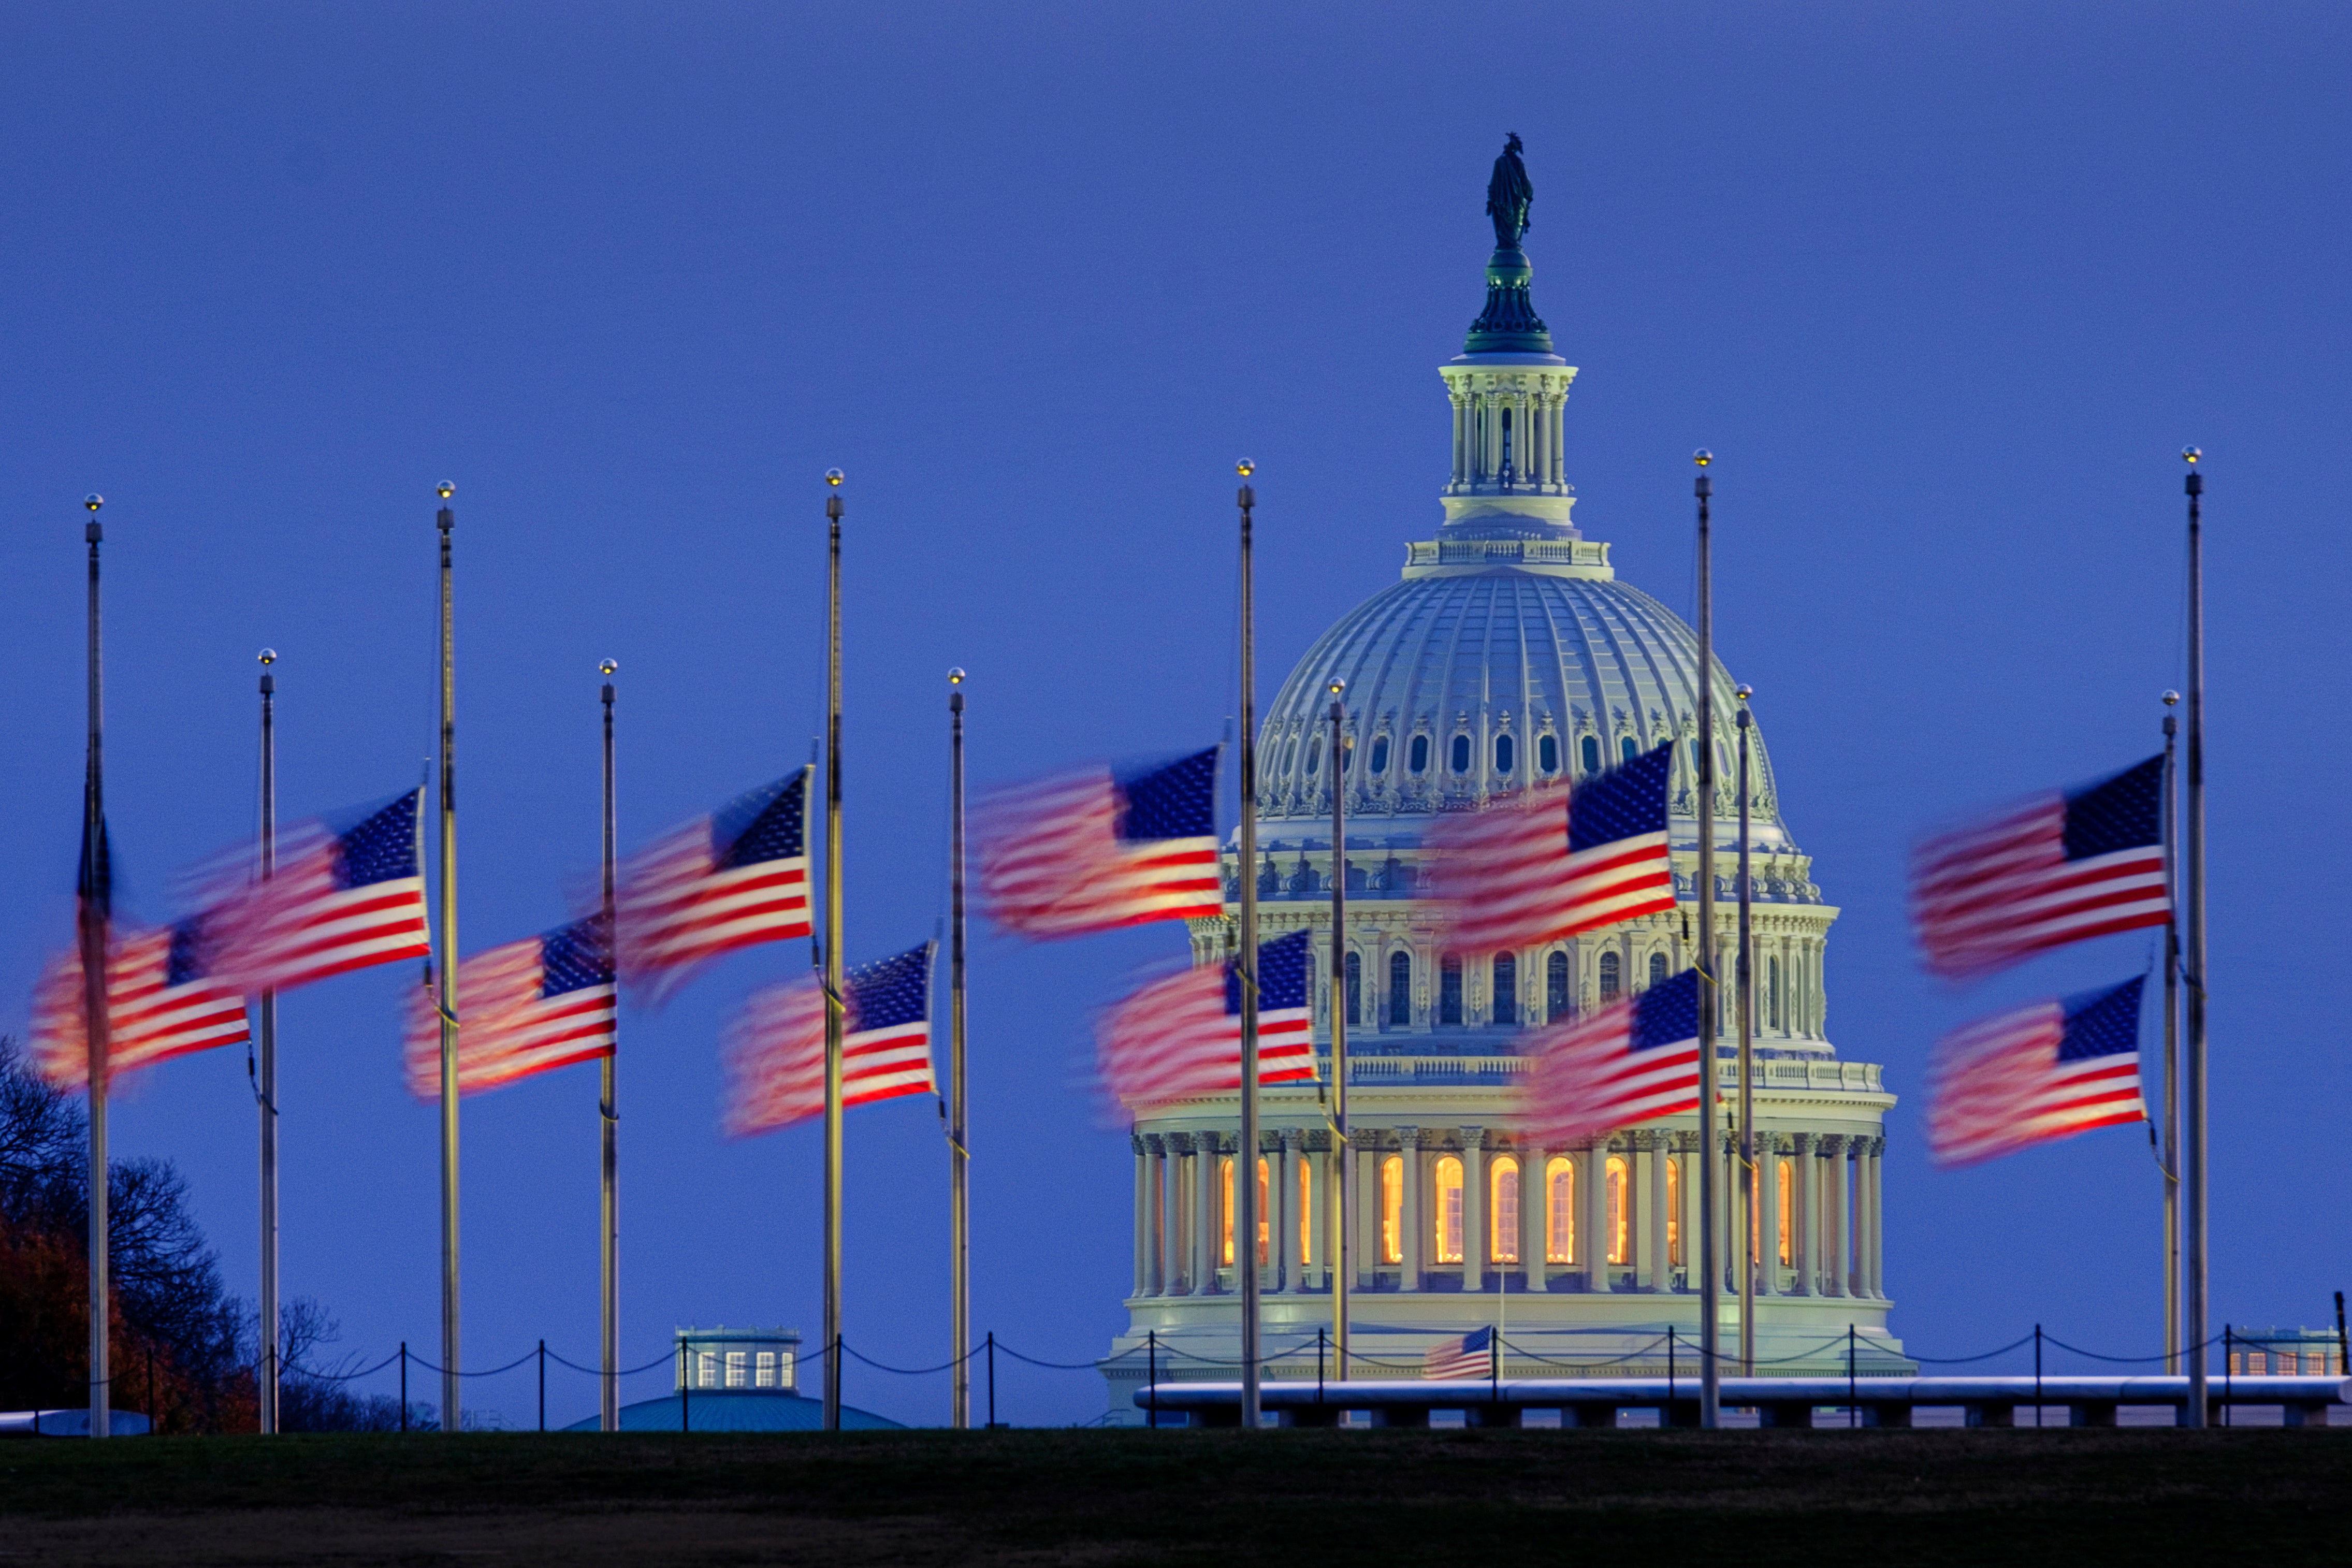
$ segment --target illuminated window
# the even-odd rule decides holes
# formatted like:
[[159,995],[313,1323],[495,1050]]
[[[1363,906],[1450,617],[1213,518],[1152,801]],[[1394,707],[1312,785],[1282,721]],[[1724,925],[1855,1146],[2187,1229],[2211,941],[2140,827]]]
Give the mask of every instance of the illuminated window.
[[1404,1163],[1400,1155],[1389,1155],[1381,1161],[1381,1262],[1398,1264],[1402,1263],[1402,1219],[1404,1172]]
[[1639,747],[1636,739],[1631,735],[1626,735],[1621,739],[1622,759],[1626,762],[1633,762],[1639,755]]
[[1580,748],[1583,771],[1588,774],[1597,773],[1601,768],[1601,743],[1596,736],[1587,735],[1581,739]]
[[1448,955],[1441,961],[1441,989],[1439,1023],[1446,1025],[1460,1025],[1463,1021],[1463,980],[1461,961],[1457,956]]
[[1451,749],[1453,772],[1458,774],[1465,774],[1470,771],[1472,755],[1471,738],[1466,734],[1457,734],[1454,739]]
[[1419,774],[1426,772],[1429,762],[1429,738],[1425,735],[1415,735],[1411,742],[1409,759],[1409,769],[1412,773]]
[[1627,1165],[1623,1157],[1610,1156],[1605,1167],[1608,1238],[1607,1262],[1613,1264],[1630,1262],[1630,1223]]
[[1492,963],[1493,996],[1492,1021],[1498,1025],[1514,1025],[1517,1020],[1516,959],[1510,952],[1495,954]]
[[1350,1026],[1369,1021],[1363,1016],[1362,1001],[1362,962],[1360,954],[1350,952],[1345,957],[1345,994],[1344,1018]]
[[1769,1026],[1776,1032],[1782,1028],[1781,964],[1777,956],[1769,960],[1768,974],[1769,978],[1768,991]]
[[1399,951],[1392,953],[1390,962],[1390,1023],[1394,1026],[1409,1026],[1412,1020],[1412,960],[1407,952]]
[[1309,1161],[1302,1159],[1297,1162],[1297,1206],[1298,1221],[1297,1233],[1298,1262],[1303,1266],[1311,1261],[1313,1222],[1312,1201],[1312,1167]]
[[1781,1266],[1793,1266],[1794,1193],[1794,1167],[1791,1162],[1783,1160],[1777,1163],[1778,1261]]
[[1257,1263],[1262,1266],[1268,1264],[1271,1238],[1270,1173],[1267,1160],[1261,1156],[1256,1163],[1256,1201]]
[[1232,1158],[1221,1158],[1219,1163],[1221,1203],[1221,1238],[1219,1258],[1222,1266],[1230,1267],[1234,1263],[1234,1194],[1233,1163]]
[[1490,1221],[1489,1256],[1498,1263],[1515,1263],[1519,1260],[1520,1209],[1520,1175],[1517,1159],[1505,1155],[1491,1163],[1489,1206]]
[[730,1351],[725,1355],[725,1386],[729,1388],[741,1388],[747,1385],[747,1352],[740,1351]]
[[1437,1215],[1436,1234],[1436,1262],[1460,1264],[1464,1258],[1464,1166],[1460,1160],[1450,1155],[1440,1158],[1435,1163],[1434,1181]]
[[1557,1021],[1570,1011],[1569,966],[1566,952],[1556,950],[1549,955],[1546,963],[1546,1022]]
[[1516,760],[1514,740],[1509,734],[1496,736],[1495,742],[1495,769],[1497,773],[1507,773],[1513,771]]
[[1665,1189],[1667,1259],[1670,1266],[1683,1263],[1680,1221],[1680,1174],[1681,1162],[1668,1157],[1665,1161]]
[[1557,773],[1559,766],[1559,752],[1557,737],[1546,733],[1538,742],[1538,759],[1539,771],[1547,775]]
[[1603,1004],[1616,1000],[1622,993],[1622,962],[1619,953],[1605,951],[1598,959],[1600,998]]
[[1370,750],[1370,771],[1374,776],[1384,774],[1389,761],[1390,746],[1389,737],[1383,735],[1375,739]]
[[709,1388],[718,1386],[719,1359],[716,1352],[698,1352],[695,1358],[697,1368],[696,1387]]
[[1667,978],[1667,959],[1662,952],[1650,955],[1647,967],[1648,984],[1652,988],[1662,985]]
[[771,1351],[762,1351],[756,1353],[754,1370],[754,1386],[761,1388],[772,1388],[776,1386],[776,1354]]
[[1546,1261],[1555,1263],[1575,1262],[1575,1177],[1573,1161],[1557,1155],[1549,1161],[1545,1169],[1547,1233]]

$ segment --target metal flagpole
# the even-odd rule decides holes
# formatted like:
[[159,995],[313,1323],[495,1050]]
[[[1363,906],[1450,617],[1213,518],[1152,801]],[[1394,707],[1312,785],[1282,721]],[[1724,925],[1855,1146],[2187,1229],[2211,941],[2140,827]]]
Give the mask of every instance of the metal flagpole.
[[1236,1200],[1235,1274],[1241,1288],[1241,1426],[1255,1429],[1260,1423],[1259,1317],[1260,1282],[1256,1255],[1258,1198],[1255,1168],[1259,1133],[1256,857],[1253,563],[1252,542],[1254,491],[1248,481],[1255,465],[1245,458],[1236,465],[1244,482],[1237,492],[1240,513],[1240,764],[1239,774],[1240,950],[1238,955],[1241,1044],[1241,1116],[1233,1181]]
[[2182,1108],[2188,1185],[2184,1241],[2189,1365],[2189,1425],[2207,1426],[2208,1208],[2206,1121],[2207,1087],[2207,1026],[2203,745],[2204,658],[2202,616],[2201,512],[2202,476],[2196,467],[2202,453],[2190,446],[2182,454],[2187,464],[2189,604],[2184,846],[2188,912],[2185,926],[2186,1068]]
[[1717,1174],[1721,1155],[1716,1127],[1718,1097],[1714,857],[1714,754],[1712,724],[1711,577],[1708,450],[1695,453],[1697,512],[1696,571],[1697,715],[1695,816],[1697,826],[1697,936],[1693,948],[1699,973],[1700,1089],[1700,1156],[1701,1386],[1699,1418],[1702,1428],[1716,1428],[1719,1415],[1719,1301],[1723,1267],[1717,1254],[1719,1201]]
[[1346,781],[1344,679],[1335,674],[1328,681],[1332,796],[1331,945],[1331,1053],[1333,1174],[1327,1202],[1330,1230],[1336,1230],[1335,1244],[1326,1250],[1338,1262],[1332,1278],[1333,1334],[1339,1360],[1338,1381],[1347,1381],[1350,1335],[1350,1155],[1348,1109],[1347,1032],[1353,999],[1348,991],[1346,967],[1347,939],[1344,785]]
[[100,1439],[110,1435],[109,1162],[107,1148],[107,1099],[110,1077],[110,1018],[108,985],[110,910],[110,853],[106,833],[102,792],[102,650],[100,601],[101,496],[92,493],[83,502],[90,514],[84,531],[88,552],[88,729],[82,857],[79,878],[79,924],[83,971],[89,1110],[88,1285],[89,1436]]
[[969,1429],[971,1382],[968,1354],[970,1309],[968,1100],[966,1076],[966,876],[964,748],[964,671],[959,667],[949,670],[951,753],[950,1048],[950,1115],[951,1260],[952,1429]]
[[[617,1021],[615,1017],[614,1048],[602,1061],[600,1112],[600,1352],[601,1358],[600,1430],[619,1432],[618,1368],[619,1346],[617,1263],[618,1234],[617,1189]],[[600,662],[602,714],[601,913],[608,959],[616,961],[616,800],[614,751],[614,688],[612,679],[618,663],[608,658]]]
[[824,988],[825,996],[824,1231],[823,1309],[824,1344],[822,1416],[824,1430],[839,1431],[841,1387],[841,1275],[843,1057],[845,1025],[841,851],[841,564],[842,469],[826,470],[829,535],[828,576],[827,709],[824,888],[825,910]]
[[[257,1394],[259,1432],[270,1436],[279,1431],[280,1335],[278,1327],[279,1261],[278,1111],[276,1101],[276,998],[273,990],[259,993],[256,1009],[257,1100],[259,1126],[259,1229],[260,1249],[257,1318],[261,1353]],[[260,652],[260,772],[259,875],[266,882],[275,876],[274,672],[275,650]]]
[[1759,1224],[1753,1089],[1753,1015],[1757,994],[1752,947],[1750,813],[1750,747],[1752,719],[1748,705],[1753,688],[1743,684],[1737,689],[1738,826],[1737,1002],[1738,1019],[1737,1068],[1739,1082],[1738,1111],[1739,1221],[1734,1264],[1738,1272],[1739,1360],[1743,1377],[1755,1375],[1754,1302],[1755,1277],[1761,1265],[1758,1242]]
[[440,778],[439,996],[442,1230],[442,1388],[440,1431],[452,1434],[462,1430],[460,1379],[458,1037],[456,819],[454,710],[455,691],[452,551],[453,510],[447,504],[455,486],[445,481],[436,488],[444,504],[438,510],[440,586]]
[[2162,721],[2165,739],[2162,805],[2168,901],[2171,911],[2164,933],[2163,1123],[2160,1140],[2164,1243],[2164,1341],[2167,1375],[2179,1375],[2181,1342],[2179,1196],[2179,942],[2176,752],[2177,719],[2168,710],[2180,700],[2178,691],[2166,690],[2162,699],[2168,710]]

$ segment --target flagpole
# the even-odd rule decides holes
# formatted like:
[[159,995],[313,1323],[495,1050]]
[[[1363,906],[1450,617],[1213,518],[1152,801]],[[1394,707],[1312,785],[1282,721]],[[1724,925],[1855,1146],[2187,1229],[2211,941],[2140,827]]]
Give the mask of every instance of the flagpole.
[[951,1348],[952,1352],[951,1427],[958,1430],[969,1429],[971,1381],[968,1353],[970,1336],[968,1095],[966,1075],[966,885],[963,669],[949,670],[951,752],[950,1061],[950,1118],[951,1257]]
[[1255,1171],[1259,1130],[1256,858],[1256,780],[1254,688],[1253,488],[1248,482],[1255,464],[1244,458],[1236,465],[1243,480],[1236,496],[1240,512],[1240,764],[1239,773],[1240,948],[1238,959],[1241,1046],[1241,1123],[1234,1169],[1236,1216],[1234,1245],[1235,1277],[1241,1288],[1241,1426],[1251,1430],[1260,1426],[1260,1283],[1256,1254],[1258,1201]]
[[[279,1431],[280,1338],[278,1330],[279,1260],[278,1108],[276,1104],[276,999],[274,991],[263,990],[257,998],[257,1093],[259,1127],[259,1207],[260,1258],[257,1312],[260,1362],[257,1394],[259,1432],[272,1436]],[[275,650],[264,649],[260,655],[260,774],[259,876],[266,882],[274,877],[276,852],[275,833],[274,675]]]
[[1349,1139],[1347,1100],[1349,1068],[1347,1047],[1349,1000],[1346,972],[1347,932],[1346,906],[1345,814],[1346,751],[1343,731],[1345,679],[1336,675],[1328,679],[1332,793],[1331,947],[1331,1080],[1333,1088],[1333,1189],[1326,1197],[1335,1219],[1336,1245],[1329,1249],[1337,1263],[1331,1284],[1334,1339],[1339,1361],[1338,1381],[1347,1381],[1349,1354],[1350,1224]]
[[2206,910],[2203,750],[2204,672],[2201,538],[2202,473],[2195,467],[2202,453],[2191,446],[2182,452],[2187,464],[2189,602],[2186,751],[2185,874],[2188,910],[2185,924],[2186,1069],[2182,1107],[2188,1185],[2184,1239],[2189,1364],[2189,1426],[2207,1426],[2208,1255]]
[[1699,1418],[1702,1428],[1714,1429],[1719,1421],[1719,1303],[1723,1267],[1717,1256],[1717,1171],[1721,1157],[1717,1131],[1717,1104],[1718,1097],[1714,860],[1711,605],[1710,453],[1703,448],[1695,454],[1697,513],[1696,573],[1697,726],[1695,815],[1697,826],[1697,936],[1694,951],[1699,973],[1700,1083],[1700,1205],[1703,1220],[1699,1240],[1701,1284],[1701,1391]]
[[106,835],[102,791],[102,647],[100,593],[100,547],[103,536],[98,515],[104,498],[91,493],[83,502],[90,515],[84,531],[88,552],[88,728],[82,858],[79,879],[79,933],[84,981],[89,1132],[88,1234],[89,1437],[110,1436],[109,1160],[107,1146],[107,1099],[110,1075],[110,1016],[108,989],[110,907],[110,855]]
[[841,1280],[842,1247],[844,979],[843,952],[841,709],[841,533],[843,471],[833,468],[824,475],[829,488],[824,510],[829,522],[825,840],[824,898],[825,906],[824,991],[825,994],[823,1315],[824,1340],[822,1417],[824,1431],[840,1429],[841,1374]]
[[1755,1375],[1754,1298],[1755,1276],[1762,1262],[1757,1242],[1758,1202],[1753,1095],[1753,1011],[1757,994],[1752,952],[1750,810],[1750,748],[1752,720],[1748,705],[1753,689],[1744,684],[1737,689],[1738,825],[1737,1000],[1738,1021],[1737,1068],[1739,1080],[1739,1222],[1734,1265],[1738,1272],[1739,1360],[1743,1377]]
[[452,552],[453,510],[446,504],[455,488],[445,480],[436,489],[444,503],[436,516],[439,537],[440,763],[439,995],[442,1284],[442,1384],[440,1430],[450,1435],[461,1430],[459,1252],[458,996],[456,879],[456,850],[454,616]]
[[2181,1251],[2179,1224],[2179,973],[2180,955],[2177,830],[2176,716],[2168,710],[2180,700],[2176,690],[2163,692],[2165,748],[2163,819],[2168,914],[2164,939],[2163,1123],[2161,1137],[2162,1207],[2164,1240],[2165,1350],[2167,1375],[2179,1375],[2181,1346]]
[[[600,1428],[607,1433],[620,1431],[617,1378],[619,1352],[617,1262],[618,1237],[617,1186],[617,1014],[615,1010],[613,1049],[602,1060],[600,1107],[600,1352],[601,1356]],[[611,678],[617,670],[617,662],[608,658],[600,663],[602,714],[601,911],[608,956],[617,958],[616,908],[616,800],[614,752],[614,687]]]

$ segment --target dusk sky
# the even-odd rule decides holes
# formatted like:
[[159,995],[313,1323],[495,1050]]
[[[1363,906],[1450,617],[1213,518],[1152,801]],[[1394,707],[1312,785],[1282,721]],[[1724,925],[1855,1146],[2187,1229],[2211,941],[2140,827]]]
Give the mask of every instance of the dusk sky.
[[[2160,691],[2184,682],[2182,444],[2208,453],[2214,1323],[2318,1324],[2346,1278],[2346,1049],[2329,1017],[2318,894],[2352,878],[2341,810],[2352,737],[2325,709],[2352,664],[2334,468],[2352,405],[2347,14],[2333,5],[1456,5],[1439,6],[13,5],[0,11],[0,613],[14,742],[0,752],[0,1027],[19,1029],[41,960],[69,939],[82,765],[82,495],[105,493],[109,802],[128,909],[173,914],[175,871],[254,827],[257,649],[278,649],[282,809],[291,817],[410,788],[435,743],[435,482],[457,484],[462,944],[468,952],[561,921],[597,856],[597,660],[618,659],[623,847],[804,762],[823,721],[823,471],[846,469],[847,945],[856,963],[926,940],[946,913],[946,682],[967,667],[975,788],[1083,761],[1208,745],[1236,710],[1233,461],[1256,459],[1261,699],[1329,622],[1385,584],[1440,519],[1449,417],[1438,373],[1481,305],[1488,167],[1517,131],[1533,179],[1534,298],[1578,377],[1566,418],[1577,521],[1632,583],[1692,610],[1691,449],[1716,453],[1717,652],[1756,696],[1790,826],[1832,904],[1827,1033],[1842,1055],[1887,1068],[1886,1284],[1914,1355],[1966,1356],[2032,1327],[2120,1356],[2160,1348],[2158,1176],[2141,1130],[2113,1130],[1952,1174],[1925,1161],[1924,1063],[1940,1032],[2003,1004],[2126,979],[2153,961],[2147,932],[2077,946],[1961,993],[1921,973],[1902,904],[1907,846],[1954,813],[2116,770],[2159,748]],[[1092,1012],[1184,942],[1165,927],[1037,948],[980,932],[971,959],[975,1326],[1038,1358],[1085,1363],[1125,1323],[1131,1156],[1087,1086]],[[818,1131],[722,1141],[717,1037],[746,992],[806,969],[799,942],[742,953],[622,1030],[624,1364],[659,1357],[677,1324],[818,1326]],[[437,1118],[401,1080],[405,963],[318,984],[281,1004],[284,1291],[319,1298],[364,1359],[437,1341]],[[494,1367],[537,1343],[591,1363],[596,1328],[596,1074],[579,1067],[465,1103],[465,1356]],[[850,1116],[845,1332],[877,1361],[926,1367],[948,1359],[946,1148],[929,1102],[906,1100]],[[241,1050],[173,1062],[119,1092],[114,1150],[177,1162],[233,1290],[255,1289],[255,1112]],[[1102,1380],[999,1362],[1001,1415],[1025,1423],[1097,1416]],[[946,1381],[850,1370],[847,1401],[912,1422],[945,1419]],[[532,1418],[522,1371],[470,1394],[510,1423]],[[560,1373],[550,1421],[593,1414],[593,1381]]]

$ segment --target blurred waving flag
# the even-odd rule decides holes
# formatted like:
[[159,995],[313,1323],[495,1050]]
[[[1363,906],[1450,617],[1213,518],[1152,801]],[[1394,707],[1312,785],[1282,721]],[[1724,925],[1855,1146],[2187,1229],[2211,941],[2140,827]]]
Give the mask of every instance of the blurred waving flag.
[[1929,970],[1946,977],[1965,978],[2008,967],[2042,950],[2108,933],[2166,923],[2169,917],[2161,807],[2163,759],[2159,754],[2086,788],[2035,797],[1978,823],[1929,838],[1913,854],[1912,912]]
[[[1241,1082],[1240,974],[1230,960],[1223,965],[1200,966],[1148,984],[1107,1012],[1097,1026],[1097,1059],[1103,1081],[1118,1100],[1128,1106],[1238,1091]],[[1317,1076],[1308,981],[1309,933],[1303,931],[1259,945],[1259,1083],[1312,1081]]]
[[1539,787],[1503,797],[1486,810],[1442,817],[1433,837],[1438,895],[1446,908],[1444,942],[1457,952],[1505,949],[1559,940],[1675,907],[1667,839],[1667,787],[1672,767],[1671,745],[1664,745],[1567,790]]
[[1519,1053],[1528,1060],[1521,1088],[1523,1122],[1529,1132],[1559,1147],[1620,1128],[1698,1109],[1701,1079],[1697,972],[1689,971],[1583,1017],[1550,1026],[1524,1038]]
[[1425,1352],[1422,1373],[1424,1379],[1455,1379],[1488,1376],[1494,1369],[1493,1359],[1496,1344],[1496,1331],[1490,1326],[1433,1344]]
[[[614,1052],[615,1036],[615,987],[610,940],[600,914],[466,959],[458,973],[458,1092],[470,1094]],[[409,1084],[418,1098],[436,1101],[440,1091],[439,1020],[431,992],[419,992],[412,1003],[405,1047]]]
[[[824,1002],[820,984],[813,977],[754,993],[730,1031],[724,1057],[729,1089],[722,1128],[730,1138],[759,1134],[823,1114],[824,1103]],[[844,1106],[850,1107],[898,1097],[936,1092],[929,1051],[929,1001],[932,945],[926,944],[885,960],[849,969],[845,975]]]
[[1124,773],[1102,769],[996,793],[982,808],[981,873],[982,901],[992,919],[1008,930],[1031,938],[1057,938],[1160,921],[1214,917],[1223,912],[1213,809],[1217,749],[1212,748],[1161,765]]
[[2139,1083],[2138,1037],[2144,976],[2114,986],[2058,1000],[2044,1000],[1968,1026],[1939,1041],[1929,1061],[1928,1145],[1931,1159],[1941,1165],[1965,1165],[2100,1127],[2139,1121],[2147,1116]]
[[[248,1037],[245,995],[207,973],[197,921],[191,920],[165,928],[114,933],[108,962],[109,1079],[182,1054],[245,1043]],[[87,1087],[88,1061],[83,966],[78,947],[53,957],[37,985],[29,1044],[34,1065],[43,1079],[58,1089]]]
[[278,868],[271,879],[218,891],[203,919],[206,964],[218,980],[247,992],[283,991],[369,965],[426,956],[430,951],[418,843],[421,789],[404,794],[341,828],[318,820],[296,825],[281,833]]
[[622,983],[658,998],[684,984],[700,965],[730,950],[811,935],[805,818],[810,769],[748,792],[709,816],[695,819],[631,857],[620,868],[616,894],[618,973]]

